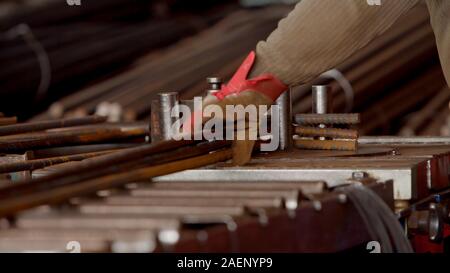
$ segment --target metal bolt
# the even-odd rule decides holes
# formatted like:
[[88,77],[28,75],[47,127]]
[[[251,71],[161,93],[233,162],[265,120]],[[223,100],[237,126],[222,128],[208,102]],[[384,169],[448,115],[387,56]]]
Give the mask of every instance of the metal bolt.
[[208,77],[207,80],[208,86],[209,84],[209,88],[207,91],[208,94],[213,94],[221,90],[222,84],[223,82],[221,78],[217,77]]
[[352,175],[352,179],[355,180],[362,180],[369,177],[369,175],[365,172],[360,171],[358,172],[353,172]]

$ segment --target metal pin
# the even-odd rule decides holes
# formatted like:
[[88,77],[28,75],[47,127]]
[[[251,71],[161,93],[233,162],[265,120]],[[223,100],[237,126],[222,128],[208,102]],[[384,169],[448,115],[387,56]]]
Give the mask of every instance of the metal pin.
[[291,91],[290,89],[285,92],[276,100],[276,104],[279,110],[279,135],[280,139],[279,150],[288,150],[292,149],[293,145],[293,128],[292,115],[291,108],[292,110],[291,95]]
[[332,103],[333,105],[331,88],[328,87],[328,86],[316,85],[312,87],[312,105],[313,113],[320,114],[326,114],[331,113],[333,112],[332,105]]
[[213,95],[212,94],[216,93],[221,90],[221,87],[223,82],[221,78],[217,77],[208,77],[207,80],[208,86],[209,84],[209,88],[207,91],[208,96],[209,94]]
[[158,99],[152,101],[151,110],[151,141],[155,142],[172,139],[172,126],[176,120],[176,117],[172,117],[172,110],[178,106],[179,101],[179,97],[177,92],[158,93]]

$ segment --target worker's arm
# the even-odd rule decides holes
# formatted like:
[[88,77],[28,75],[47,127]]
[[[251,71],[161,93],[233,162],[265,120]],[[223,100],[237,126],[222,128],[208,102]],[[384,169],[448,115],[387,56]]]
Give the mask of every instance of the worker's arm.
[[432,27],[433,27],[436,38],[437,45],[439,52],[440,58],[445,76],[450,87],[450,0],[427,0],[427,3],[431,18]]
[[[325,71],[338,65],[387,29],[404,13],[416,4],[418,0],[381,0],[381,6],[369,5],[367,0],[302,0],[288,16],[280,22],[278,27],[268,38],[257,45],[257,54],[256,63],[251,75],[255,76],[265,73],[269,73],[275,76],[288,85],[295,85],[311,81]],[[450,0],[428,0],[444,3],[449,4]],[[447,30],[447,40],[449,35]]]
[[[257,45],[256,59],[252,53],[238,70],[232,80],[215,96],[209,96],[204,101],[205,105],[212,104],[219,104],[223,109],[227,105],[244,104],[270,105],[288,86],[304,83],[312,80],[325,71],[338,65],[387,29],[404,13],[415,5],[420,0],[381,0],[381,6],[370,6],[367,0],[302,0],[288,16],[280,22],[278,27],[267,39]],[[249,159],[255,141],[236,141],[234,147],[234,160],[236,164],[245,164]],[[247,75],[251,68],[251,74]]]

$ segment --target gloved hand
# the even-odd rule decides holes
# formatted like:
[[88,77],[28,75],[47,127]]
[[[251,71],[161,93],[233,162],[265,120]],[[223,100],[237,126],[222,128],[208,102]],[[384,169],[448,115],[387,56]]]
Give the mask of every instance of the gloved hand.
[[[256,105],[254,106],[266,105],[268,109],[274,102],[288,87],[278,79],[272,75],[267,73],[248,80],[247,77],[251,70],[256,58],[255,52],[251,52],[231,79],[228,84],[224,84],[219,92],[206,96],[203,100],[203,109],[209,105],[217,105],[222,109],[225,118],[227,114],[226,109],[226,105],[241,105],[245,107],[249,105]],[[233,145],[233,162],[236,166],[245,164],[250,160],[255,141],[248,139],[250,129],[255,129],[255,126],[245,126],[245,140],[234,140]],[[257,132],[251,132],[256,135]],[[207,121],[203,118],[203,122]]]

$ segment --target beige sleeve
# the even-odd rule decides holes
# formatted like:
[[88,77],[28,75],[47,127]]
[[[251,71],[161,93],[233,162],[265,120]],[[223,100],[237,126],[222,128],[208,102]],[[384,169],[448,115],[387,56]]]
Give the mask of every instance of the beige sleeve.
[[446,79],[449,86],[450,86],[450,0],[427,0],[427,3],[431,18],[431,23],[435,34],[441,62]]
[[[338,65],[359,49],[368,43],[391,26],[402,14],[414,6],[419,0],[381,0],[381,6],[369,5],[367,0],[302,0],[286,18],[280,21],[277,29],[264,41],[259,42],[257,46],[257,61],[251,75],[258,75],[264,72],[272,73],[288,85],[295,85],[307,82],[312,80],[325,71]],[[442,0],[438,2],[450,2],[450,0]]]

